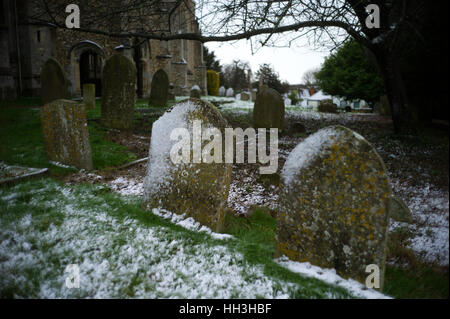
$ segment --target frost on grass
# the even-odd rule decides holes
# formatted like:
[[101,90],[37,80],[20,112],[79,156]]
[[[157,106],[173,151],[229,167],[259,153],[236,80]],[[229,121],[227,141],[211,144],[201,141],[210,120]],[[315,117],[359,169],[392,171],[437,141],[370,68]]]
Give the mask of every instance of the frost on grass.
[[335,269],[325,269],[312,265],[308,262],[297,262],[289,260],[285,255],[276,260],[280,265],[296,273],[309,277],[315,278],[340,287],[344,288],[349,291],[355,296],[362,298],[373,299],[384,299],[391,298],[373,289],[369,289],[360,283],[352,279],[344,279],[338,275],[336,273]]
[[[0,217],[0,295],[19,298],[121,298],[125,297],[154,298],[286,298],[303,289],[296,284],[268,277],[264,273],[263,265],[248,264],[243,255],[227,246],[225,240],[221,246],[213,239],[208,239],[209,231],[204,229],[206,237],[199,239],[165,226],[148,226],[137,220],[128,217],[123,213],[124,207],[115,205],[111,198],[106,199],[97,195],[104,189],[100,186],[63,187],[50,179],[19,184],[7,191],[0,190],[0,206],[2,213]],[[68,264],[78,264],[80,272],[80,289],[70,289],[65,286],[66,275],[65,269]],[[197,231],[203,231],[194,222],[177,219],[177,223]],[[322,296],[339,296],[334,287],[322,289]]]

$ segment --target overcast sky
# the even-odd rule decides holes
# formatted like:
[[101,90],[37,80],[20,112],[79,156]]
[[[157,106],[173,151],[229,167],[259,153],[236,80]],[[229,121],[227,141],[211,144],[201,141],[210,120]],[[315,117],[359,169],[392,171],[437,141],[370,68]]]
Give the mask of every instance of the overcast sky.
[[261,49],[256,53],[252,55],[250,47],[250,42],[246,40],[242,40],[232,43],[210,42],[205,44],[210,51],[214,51],[222,65],[231,63],[233,60],[238,59],[250,62],[253,73],[257,71],[260,64],[265,63],[270,63],[279,74],[281,79],[287,81],[291,84],[297,84],[302,83],[302,77],[305,72],[313,68],[318,68],[329,53],[319,51],[305,45],[301,47],[283,48],[275,48],[265,47]]

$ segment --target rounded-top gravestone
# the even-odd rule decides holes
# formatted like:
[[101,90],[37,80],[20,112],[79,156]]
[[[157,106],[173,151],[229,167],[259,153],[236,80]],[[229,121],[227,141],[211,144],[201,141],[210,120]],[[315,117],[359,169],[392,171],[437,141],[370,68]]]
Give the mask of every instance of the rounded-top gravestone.
[[218,92],[219,96],[225,96],[226,92],[226,90],[224,86],[222,86],[220,87]]
[[201,97],[201,93],[200,88],[198,85],[195,85],[191,88],[190,93],[190,97],[193,98],[199,98]]
[[282,188],[277,219],[277,239],[280,252],[295,260],[303,262],[307,261],[321,267],[336,269],[337,273],[346,278],[350,277],[364,283],[367,276],[366,266],[373,264],[378,265],[380,272],[380,283],[382,287],[385,265],[387,230],[391,196],[391,189],[384,163],[376,151],[362,136],[342,126],[335,126],[322,129],[301,142],[289,155],[282,170]]
[[44,64],[41,70],[40,78],[41,84],[41,93],[42,101],[44,105],[58,99],[63,99],[68,98],[67,84],[67,80],[64,72],[61,66],[58,61],[53,58],[49,58]]
[[[162,208],[177,214],[183,214],[187,217],[192,217],[201,224],[210,228],[214,231],[220,232],[223,225],[226,204],[231,178],[231,164],[225,164],[223,150],[224,142],[222,138],[227,122],[213,105],[205,101],[193,98],[177,103],[153,124],[147,173],[144,183],[144,207],[148,209]],[[182,154],[186,155],[185,159],[179,158]]]
[[234,96],[234,92],[233,87],[232,89],[231,87],[227,89],[226,92],[226,97],[232,97]]
[[132,61],[128,58],[121,54],[115,54],[106,61],[103,71],[102,88],[101,121],[102,125],[110,128],[127,130],[133,128],[134,112],[134,108],[136,101],[136,69]]
[[151,84],[151,89],[149,101],[149,106],[167,107],[169,89],[169,79],[167,73],[163,69],[159,69],[154,75]]
[[265,85],[263,85],[257,94],[256,99],[254,106],[253,113],[253,122],[255,128],[277,128],[280,130],[282,130],[284,126],[284,122],[285,108],[284,101],[281,95],[275,90]]

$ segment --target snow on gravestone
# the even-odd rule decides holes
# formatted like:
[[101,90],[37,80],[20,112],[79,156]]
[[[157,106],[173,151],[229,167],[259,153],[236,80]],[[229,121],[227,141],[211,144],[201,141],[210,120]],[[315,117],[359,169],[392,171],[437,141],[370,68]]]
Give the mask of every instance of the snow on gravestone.
[[224,86],[221,86],[219,89],[219,96],[223,96],[221,97],[225,96],[226,92],[226,90]]
[[73,101],[60,99],[44,105],[40,111],[41,122],[45,147],[48,159],[53,161],[83,169],[89,170],[93,169],[90,143],[86,117],[86,112],[84,104],[78,103]]
[[281,173],[283,183],[277,219],[277,239],[280,252],[297,261],[307,261],[322,267],[333,268],[343,277],[350,277],[364,283],[367,276],[366,265],[377,264],[380,270],[380,284],[383,284],[389,206],[391,190],[384,163],[373,147],[360,135],[342,126],[334,126],[320,130],[297,145],[288,157]]
[[132,61],[128,58],[121,54],[116,54],[107,60],[103,69],[102,90],[101,115],[101,124],[107,127],[117,129],[131,129],[133,126],[134,112],[134,108],[136,100],[136,69]]
[[169,78],[167,74],[163,69],[159,69],[154,75],[152,79],[151,85],[151,89],[149,101],[149,106],[166,107],[168,102],[169,88]]
[[190,97],[193,98],[199,98],[201,97],[201,93],[200,88],[198,85],[195,85],[191,88],[190,93]]
[[242,92],[240,96],[240,100],[245,101],[251,100],[250,99],[250,97],[249,93],[245,92]]
[[257,94],[253,112],[253,120],[255,128],[277,128],[282,130],[284,125],[285,105],[282,97],[277,91],[264,84]]
[[58,99],[63,99],[68,98],[67,85],[67,80],[64,72],[61,66],[57,60],[50,58],[44,64],[41,70],[40,78],[41,84],[41,95],[43,104],[46,104]]
[[[213,105],[199,99],[189,99],[177,103],[153,124],[147,173],[144,183],[144,206],[149,209],[159,207],[178,214],[184,214],[219,233],[223,224],[225,204],[228,196],[231,177],[231,165],[224,163],[222,147],[224,144],[221,137],[217,136],[213,138],[207,129],[214,127],[221,131],[223,137],[227,122]],[[175,144],[188,146],[186,154],[190,155],[190,163],[180,162],[176,164],[172,162],[170,155]],[[199,157],[205,159],[205,154],[211,155],[212,146],[216,140],[220,142],[217,154],[221,160],[211,163],[198,162]],[[176,140],[171,140],[171,135],[179,128],[187,129],[190,135],[190,141],[183,140],[177,133],[172,137]],[[199,143],[199,136],[193,136],[193,130],[194,124],[199,125],[197,120],[201,120],[203,140]],[[200,144],[202,152],[197,151]],[[174,150],[180,151],[175,146]]]

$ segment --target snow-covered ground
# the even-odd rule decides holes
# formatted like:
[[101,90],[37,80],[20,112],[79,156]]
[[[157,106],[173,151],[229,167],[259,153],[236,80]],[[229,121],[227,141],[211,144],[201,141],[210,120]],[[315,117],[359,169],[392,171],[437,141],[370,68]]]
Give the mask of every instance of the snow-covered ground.
[[[226,245],[205,240],[199,242],[169,228],[147,226],[132,218],[119,216],[113,212],[117,209],[110,202],[95,195],[95,185],[93,190],[60,186],[56,181],[46,180],[44,184],[36,184],[37,189],[30,188],[30,181],[7,191],[0,190],[0,200],[8,209],[17,210],[16,205],[22,205],[20,198],[27,194],[33,196],[19,218],[0,218],[1,239],[0,246],[0,287],[14,292],[14,297],[53,298],[115,298],[119,297],[158,298],[289,298],[294,291],[302,288],[293,283],[269,277],[264,274],[263,266],[248,264],[243,256]],[[192,231],[199,232],[216,239],[235,240],[230,236],[216,234],[192,220],[160,210],[152,210],[154,214]],[[379,298],[386,297],[377,293],[361,293],[364,289],[357,282],[342,280],[335,276],[331,282],[328,275],[328,281],[349,290],[357,297]],[[79,268],[80,288],[68,288],[66,284],[69,274],[65,267],[72,264]],[[54,220],[45,222],[46,227],[42,227],[42,220],[36,210],[48,212]],[[294,271],[303,266],[280,259],[279,263],[288,268],[295,267]],[[323,293],[328,297],[336,297],[336,291],[331,287]],[[323,271],[315,269],[315,275]],[[85,201],[93,201],[87,206]]]

